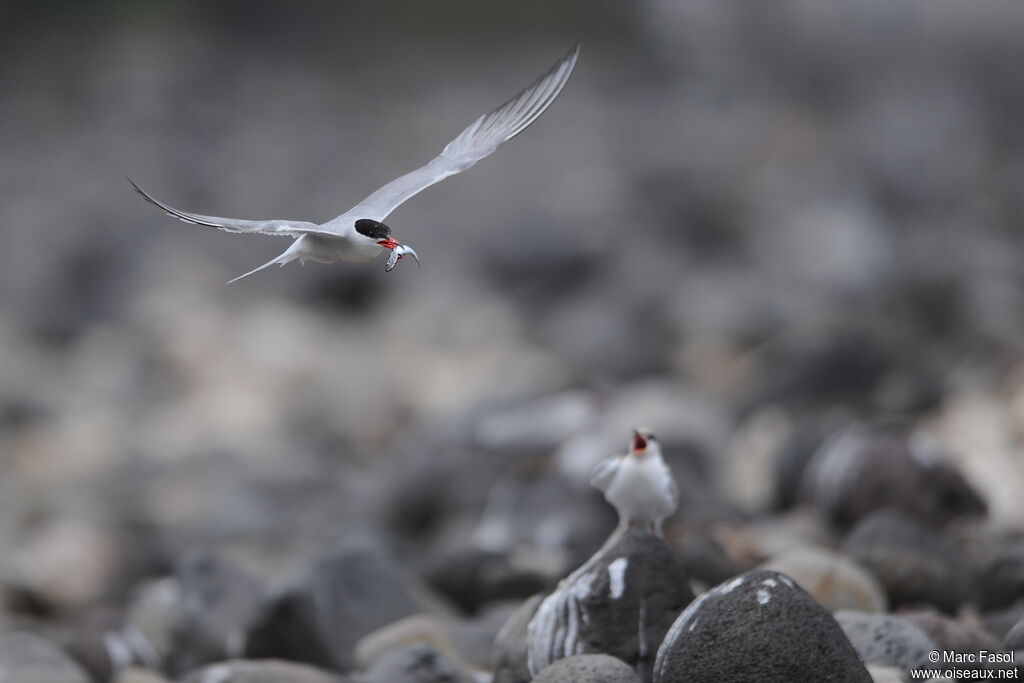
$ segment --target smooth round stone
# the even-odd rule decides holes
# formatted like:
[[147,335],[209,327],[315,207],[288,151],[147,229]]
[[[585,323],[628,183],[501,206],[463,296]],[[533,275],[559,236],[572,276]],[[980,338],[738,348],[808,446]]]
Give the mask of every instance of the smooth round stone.
[[943,536],[906,518],[890,512],[880,512],[865,518],[849,534],[843,543],[843,552],[869,570],[884,586],[890,602],[895,605],[912,605],[929,604],[948,612],[954,611],[967,595],[969,583],[969,572],[958,553]]
[[419,614],[398,620],[367,635],[357,643],[354,651],[356,667],[366,669],[389,652],[417,644],[428,645],[468,668],[483,670],[490,669],[493,647],[497,634],[513,610],[507,605],[471,619],[462,619],[447,615]]
[[581,682],[592,683],[641,683],[633,669],[617,658],[601,654],[585,654],[570,657],[560,660],[547,667],[534,678],[532,683],[577,683]]
[[842,555],[809,546],[788,551],[766,561],[762,568],[781,572],[793,579],[817,601],[831,613],[845,608],[869,612],[884,612],[887,605],[884,589],[878,580],[869,572],[854,561]]
[[49,608],[72,611],[96,602],[109,587],[118,569],[119,549],[116,538],[109,529],[83,519],[69,517],[48,520],[36,529],[9,555],[6,581]]
[[34,634],[24,631],[12,631],[0,634],[0,683],[89,683],[89,678],[79,665],[54,644]]
[[428,614],[418,614],[398,620],[367,635],[356,644],[354,651],[355,663],[358,668],[368,668],[388,653],[418,644],[427,645],[452,658],[458,658],[456,649],[447,632],[441,617]]
[[898,423],[858,424],[836,434],[817,451],[804,471],[802,485],[804,497],[813,502],[823,514],[840,527],[847,528],[865,517],[881,510],[893,510],[925,524],[943,525],[952,520],[983,515],[986,510],[985,502],[954,466],[950,464],[937,444],[915,433],[906,425]]
[[362,683],[473,683],[473,678],[451,659],[430,646],[417,644],[399,650],[395,650],[387,653],[371,666],[362,679]]
[[136,667],[130,667],[123,670],[113,679],[113,683],[168,683],[167,679],[158,673],[148,669]]
[[882,614],[872,614],[847,610],[836,613],[835,618],[864,662],[868,664],[897,667],[905,671],[910,669],[929,666],[928,654],[938,649],[936,643],[919,627],[898,617]]
[[180,679],[180,683],[210,683],[214,681],[221,683],[343,683],[342,679],[335,674],[303,664],[273,660],[233,660],[203,667]]
[[835,618],[785,574],[767,570],[753,570],[720,584],[698,597],[676,619],[658,650],[654,668],[653,683],[688,683],[694,681],[715,681],[773,683],[821,680],[823,662],[827,662],[830,681],[870,683],[871,677]]

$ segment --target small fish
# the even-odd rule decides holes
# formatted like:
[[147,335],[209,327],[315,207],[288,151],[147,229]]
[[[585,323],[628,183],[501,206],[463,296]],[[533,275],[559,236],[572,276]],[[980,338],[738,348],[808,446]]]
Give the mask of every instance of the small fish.
[[406,254],[411,255],[416,260],[417,264],[421,266],[418,256],[414,249],[406,245],[397,245],[391,252],[387,260],[385,267],[385,272],[390,272],[402,258]]

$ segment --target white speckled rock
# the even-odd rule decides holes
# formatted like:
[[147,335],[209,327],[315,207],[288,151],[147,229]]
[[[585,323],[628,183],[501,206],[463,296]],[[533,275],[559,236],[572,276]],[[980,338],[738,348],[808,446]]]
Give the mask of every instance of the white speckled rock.
[[653,674],[653,683],[687,683],[693,681],[720,681],[760,683],[791,683],[795,681],[822,680],[822,662],[828,662],[829,680],[869,683],[871,678],[854,649],[833,617],[787,576],[774,571],[753,570],[723,583],[701,595],[676,619],[658,651]]
[[781,572],[789,576],[831,613],[845,608],[868,612],[885,612],[887,602],[883,586],[873,575],[854,561],[842,555],[818,548],[808,546],[791,550],[771,558],[761,567]]
[[868,665],[868,671],[871,676],[874,683],[903,683],[907,680],[901,668],[878,665]]
[[871,614],[844,609],[834,616],[863,660],[868,664],[898,667],[904,671],[929,665],[928,654],[937,649],[936,644],[925,632],[915,625],[896,616],[880,614]]

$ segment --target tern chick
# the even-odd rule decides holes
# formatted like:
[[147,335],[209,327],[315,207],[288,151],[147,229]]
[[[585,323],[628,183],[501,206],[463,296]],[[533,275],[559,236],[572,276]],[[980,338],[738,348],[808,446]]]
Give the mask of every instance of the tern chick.
[[635,527],[661,535],[661,523],[676,510],[678,503],[678,489],[670,471],[664,462],[659,444],[655,436],[646,430],[634,429],[628,453],[607,459],[597,465],[591,479],[591,484],[603,492],[607,501],[617,510],[620,520],[620,531]]
[[403,256],[409,255],[419,262],[418,255],[411,247],[400,243],[391,236],[391,228],[383,223],[388,215],[412,196],[450,176],[466,170],[527,128],[549,107],[564,87],[575,66],[579,50],[578,45],[530,86],[491,112],[478,118],[444,148],[442,152],[425,166],[400,177],[382,187],[348,211],[322,224],[289,220],[246,220],[208,216],[178,210],[152,197],[129,178],[129,182],[142,197],[168,214],[185,222],[217,228],[230,232],[294,237],[294,242],[281,254],[267,263],[226,283],[229,284],[275,264],[282,266],[294,260],[328,263],[343,261],[357,262],[370,260],[386,250],[392,251],[384,269],[391,271]]

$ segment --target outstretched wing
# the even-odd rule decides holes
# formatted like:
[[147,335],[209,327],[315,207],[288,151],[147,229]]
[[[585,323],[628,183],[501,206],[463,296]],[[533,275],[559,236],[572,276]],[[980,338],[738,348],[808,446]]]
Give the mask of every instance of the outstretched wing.
[[439,155],[426,165],[395,180],[380,188],[343,216],[357,216],[382,220],[401,204],[428,187],[467,169],[496,150],[499,146],[522,132],[548,108],[564,87],[574,68],[579,52],[579,44],[534,83],[493,111],[478,118],[457,137],[449,143]]
[[139,187],[129,176],[128,180],[137,193],[147,201],[159,208],[169,215],[187,223],[212,227],[231,232],[296,237],[309,233],[335,234],[325,231],[314,223],[302,221],[276,220],[250,220],[216,217],[197,214],[178,210],[154,198]]
[[604,492],[614,478],[617,471],[621,463],[621,456],[613,456],[598,463],[593,471],[590,482],[592,486]]

